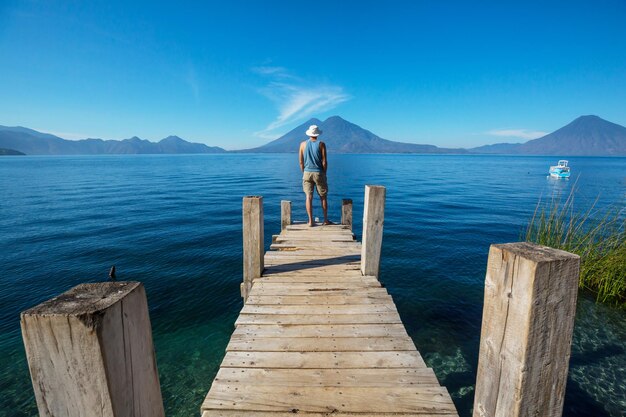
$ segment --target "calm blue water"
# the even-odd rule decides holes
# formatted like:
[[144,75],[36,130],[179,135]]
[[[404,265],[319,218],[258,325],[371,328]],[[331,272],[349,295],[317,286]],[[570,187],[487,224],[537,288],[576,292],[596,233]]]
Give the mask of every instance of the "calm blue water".
[[[9,157],[0,158],[0,346],[0,416],[34,416],[36,409],[19,331],[19,312],[80,283],[106,280],[110,266],[116,264],[119,280],[142,280],[147,290],[162,388],[168,416],[195,416],[217,370],[241,305],[239,290],[241,275],[241,198],[245,195],[264,195],[266,247],[279,228],[280,199],[294,201],[294,219],[306,218],[296,155]],[[568,193],[576,181],[546,179],[547,168],[557,159],[542,157],[395,155],[331,155],[329,160],[330,218],[338,221],[341,197],[354,199],[355,231],[360,236],[364,184],[380,184],[388,187],[381,277],[397,304],[402,318],[425,359],[451,393],[462,416],[470,416],[478,353],[485,268],[489,244],[517,241],[539,198]],[[623,416],[626,409],[626,312],[595,304],[590,296],[582,295],[579,303],[564,416]],[[624,205],[626,196],[626,158],[570,158],[574,178],[579,175],[576,207],[583,209],[599,196],[598,206]]]

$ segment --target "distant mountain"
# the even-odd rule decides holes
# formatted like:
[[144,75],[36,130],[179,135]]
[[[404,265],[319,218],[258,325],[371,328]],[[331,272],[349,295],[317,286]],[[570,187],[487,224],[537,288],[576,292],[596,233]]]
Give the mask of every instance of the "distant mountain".
[[0,148],[0,156],[10,156],[25,155],[24,153],[11,149]]
[[500,153],[542,155],[587,156],[603,156],[626,155],[626,127],[607,121],[597,116],[589,115],[579,117],[567,125],[549,134],[522,144],[500,144],[483,146],[469,150],[473,153]]
[[222,153],[227,151],[219,147],[212,147],[202,144],[188,142],[176,136],[170,136],[155,143],[135,137],[129,139],[119,140],[86,139],[82,140],[68,140],[49,134],[22,127],[10,127],[0,126],[0,147],[14,149],[30,155],[75,155],[98,154],[160,154],[193,153]]
[[[604,120],[597,116],[582,116],[565,126],[545,136],[523,143],[500,143],[467,149],[456,149],[442,148],[432,145],[397,142],[381,138],[373,133],[338,116],[330,117],[324,121],[314,118],[309,120],[277,139],[259,147],[235,152],[286,153],[297,153],[300,142],[306,139],[305,132],[310,125],[317,124],[323,132],[321,138],[327,145],[330,152],[341,153],[420,153],[438,154],[455,153],[548,155],[563,156],[609,156],[626,155],[626,127]],[[23,127],[12,127],[0,126],[0,148],[19,152],[30,155],[73,155],[96,154],[178,154],[223,153],[227,151],[219,147],[212,147],[202,144],[189,142],[177,136],[170,136],[158,142],[152,142],[135,137],[122,140],[87,139],[81,140],[66,140],[51,134],[41,132]]]
[[343,153],[467,153],[466,149],[455,149],[439,148],[433,145],[426,145],[391,141],[381,138],[373,133],[357,125],[347,121],[338,116],[332,116],[324,121],[314,118],[302,124],[279,138],[260,147],[246,150],[239,152],[282,153],[294,153],[298,151],[300,143],[307,138],[305,134],[308,127],[314,124],[319,126],[323,133],[320,137],[326,144],[330,152]]
[[498,144],[485,145],[469,149],[469,152],[473,153],[486,154],[514,154],[518,153],[519,147],[523,144],[519,143],[496,143]]

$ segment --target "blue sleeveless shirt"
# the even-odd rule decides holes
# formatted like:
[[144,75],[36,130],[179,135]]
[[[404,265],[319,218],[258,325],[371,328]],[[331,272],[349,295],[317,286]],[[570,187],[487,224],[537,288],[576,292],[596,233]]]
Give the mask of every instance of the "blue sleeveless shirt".
[[307,140],[304,152],[304,172],[323,172],[322,159],[322,153],[320,147],[320,140],[313,141],[310,139]]

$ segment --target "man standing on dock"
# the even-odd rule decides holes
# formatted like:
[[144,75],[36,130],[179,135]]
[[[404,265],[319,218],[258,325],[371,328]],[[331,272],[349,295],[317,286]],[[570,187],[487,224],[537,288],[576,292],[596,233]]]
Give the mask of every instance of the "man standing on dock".
[[313,203],[314,185],[320,197],[324,218],[323,225],[332,224],[328,219],[327,212],[327,194],[328,190],[326,174],[327,168],[327,155],[325,143],[318,140],[318,136],[323,133],[316,125],[311,125],[305,134],[310,138],[300,144],[299,153],[299,161],[301,170],[303,173],[303,189],[306,195],[306,208],[308,216],[308,226],[314,226],[312,203]]

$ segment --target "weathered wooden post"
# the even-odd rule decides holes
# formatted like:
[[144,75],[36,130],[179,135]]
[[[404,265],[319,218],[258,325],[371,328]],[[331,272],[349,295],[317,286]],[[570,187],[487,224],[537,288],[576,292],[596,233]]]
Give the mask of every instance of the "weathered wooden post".
[[252,281],[256,278],[260,277],[264,268],[264,260],[263,256],[264,246],[264,229],[263,206],[263,197],[259,196],[247,196],[243,198],[243,282],[241,286],[241,294],[245,301],[252,286]]
[[349,229],[352,230],[352,213],[353,203],[351,199],[344,199],[343,198],[342,203],[341,224],[345,226],[349,226]]
[[580,260],[578,256],[567,252],[525,242],[518,243],[491,245],[486,272],[484,303],[476,390],[473,413],[473,417],[507,417],[528,416],[561,417],[568,370],[577,296]]
[[105,282],[79,285],[64,293],[22,313],[21,324],[23,339],[40,417],[66,416],[71,417],[97,416],[118,417],[164,417],[164,411],[153,345],[150,321],[144,287],[140,282]]
[[379,276],[379,271],[383,232],[384,214],[386,190],[384,186],[375,186],[365,185],[364,211],[362,241],[361,268],[362,275]]
[[292,209],[292,205],[291,201],[283,200],[281,202],[281,231],[285,230],[287,226],[292,224],[292,215],[291,217]]

